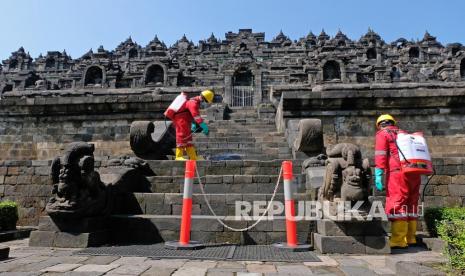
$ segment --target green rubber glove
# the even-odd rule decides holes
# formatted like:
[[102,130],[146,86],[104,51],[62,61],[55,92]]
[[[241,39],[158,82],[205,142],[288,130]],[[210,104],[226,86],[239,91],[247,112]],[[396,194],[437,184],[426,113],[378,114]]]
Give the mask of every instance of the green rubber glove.
[[384,189],[384,170],[379,168],[375,168],[375,185],[377,190],[379,191],[383,191]]
[[204,122],[202,122],[199,124],[202,129],[202,132],[206,135],[208,136],[209,132],[209,129],[206,123]]
[[197,125],[194,121],[191,125],[191,130],[194,134],[197,130]]

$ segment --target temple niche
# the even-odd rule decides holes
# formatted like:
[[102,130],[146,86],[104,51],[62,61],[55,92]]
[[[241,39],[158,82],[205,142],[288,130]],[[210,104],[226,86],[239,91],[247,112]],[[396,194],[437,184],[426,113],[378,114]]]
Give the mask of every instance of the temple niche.
[[30,74],[25,80],[24,87],[27,88],[34,88],[36,86],[36,82],[41,79],[34,73],[30,73]]
[[136,58],[138,57],[138,53],[137,49],[133,48],[131,49],[130,49],[128,53],[128,57],[129,59]]
[[162,67],[159,65],[155,64],[148,67],[148,68],[146,72],[145,83],[147,85],[155,85],[160,86],[164,84],[164,71]]
[[461,61],[460,68],[460,73],[461,79],[465,80],[465,59],[464,57]]
[[14,59],[10,61],[9,65],[9,69],[12,70],[17,69],[18,65],[18,61],[15,59]]
[[[168,48],[157,36],[145,46],[138,45],[130,37],[121,43],[113,50],[107,50],[100,46],[97,51],[90,50],[77,59],[73,59],[64,51],[51,51],[34,59],[21,47],[2,62],[0,77],[0,90],[10,83],[15,91],[25,90],[25,81],[29,76],[28,72],[33,72],[45,81],[34,90],[75,90],[91,88],[111,88],[134,89],[169,87],[191,87],[210,86],[220,88],[225,94],[236,91],[239,98],[254,97],[253,105],[268,101],[267,95],[273,86],[295,85],[316,86],[325,82],[349,84],[353,83],[422,82],[442,82],[465,81],[463,59],[465,47],[459,43],[452,43],[442,46],[434,37],[427,33],[422,41],[410,41],[403,38],[387,43],[371,29],[358,40],[352,40],[339,31],[333,38],[323,31],[317,36],[312,33],[295,40],[288,37],[281,32],[271,41],[265,41],[265,33],[255,33],[250,29],[240,29],[239,32],[227,32],[223,40],[213,35],[194,44],[184,36]],[[28,87],[32,87],[32,82],[28,82]]]
[[190,76],[186,76],[183,72],[179,72],[177,78],[177,86],[182,87],[189,87],[194,85],[195,83],[195,77]]
[[98,66],[92,66],[88,68],[85,75],[85,79],[84,86],[97,87],[101,87],[103,84],[103,70]]
[[249,69],[245,68],[239,68],[235,73],[233,78],[233,82],[234,86],[253,86],[253,75],[251,71]]
[[409,50],[409,58],[419,58],[420,54],[419,48],[417,47],[411,47]]
[[56,67],[56,62],[54,58],[48,58],[45,63],[45,68],[48,69],[55,69]]
[[339,80],[341,79],[341,73],[339,63],[333,60],[326,62],[324,66],[323,67],[323,79],[324,81]]
[[368,60],[375,59],[377,58],[377,53],[375,48],[369,48],[367,51],[366,55]]

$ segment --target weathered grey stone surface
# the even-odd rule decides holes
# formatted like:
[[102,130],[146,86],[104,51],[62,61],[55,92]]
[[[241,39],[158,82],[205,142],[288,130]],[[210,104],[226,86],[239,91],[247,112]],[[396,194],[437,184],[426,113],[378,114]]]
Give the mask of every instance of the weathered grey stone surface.
[[396,275],[403,276],[442,276],[447,274],[445,273],[437,270],[423,265],[409,262],[405,262],[401,261],[401,262],[396,263]]
[[388,237],[384,236],[325,236],[318,233],[314,233],[314,243],[315,247],[319,252],[324,253],[356,254],[389,254],[390,250]]

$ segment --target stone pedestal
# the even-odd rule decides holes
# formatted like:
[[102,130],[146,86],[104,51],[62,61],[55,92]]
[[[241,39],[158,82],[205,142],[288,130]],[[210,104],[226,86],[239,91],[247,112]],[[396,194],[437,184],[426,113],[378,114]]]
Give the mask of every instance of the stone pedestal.
[[7,259],[9,258],[9,254],[10,248],[8,247],[1,247],[0,245],[0,261],[3,260]]
[[322,253],[358,254],[390,254],[389,240],[387,236],[383,222],[379,220],[367,221],[335,221],[327,219],[317,221],[317,233],[314,234],[314,245],[317,250]]
[[31,232],[29,243],[30,246],[48,247],[81,248],[101,245],[107,243],[108,239],[107,219],[103,217],[97,217],[77,219],[53,219],[47,215],[40,218],[38,231]]

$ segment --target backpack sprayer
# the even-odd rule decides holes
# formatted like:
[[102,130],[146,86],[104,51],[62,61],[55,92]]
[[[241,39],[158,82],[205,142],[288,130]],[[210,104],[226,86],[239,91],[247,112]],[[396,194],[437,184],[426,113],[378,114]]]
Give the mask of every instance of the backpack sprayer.
[[[431,175],[428,180],[423,189],[421,200],[423,201],[426,188],[429,183],[431,179],[435,174],[432,164],[431,156],[425,139],[422,132],[416,132],[411,134],[401,131],[397,135],[397,139],[393,139],[398,150],[400,154],[401,169],[405,174],[416,175]],[[388,131],[392,137],[391,129]]]

